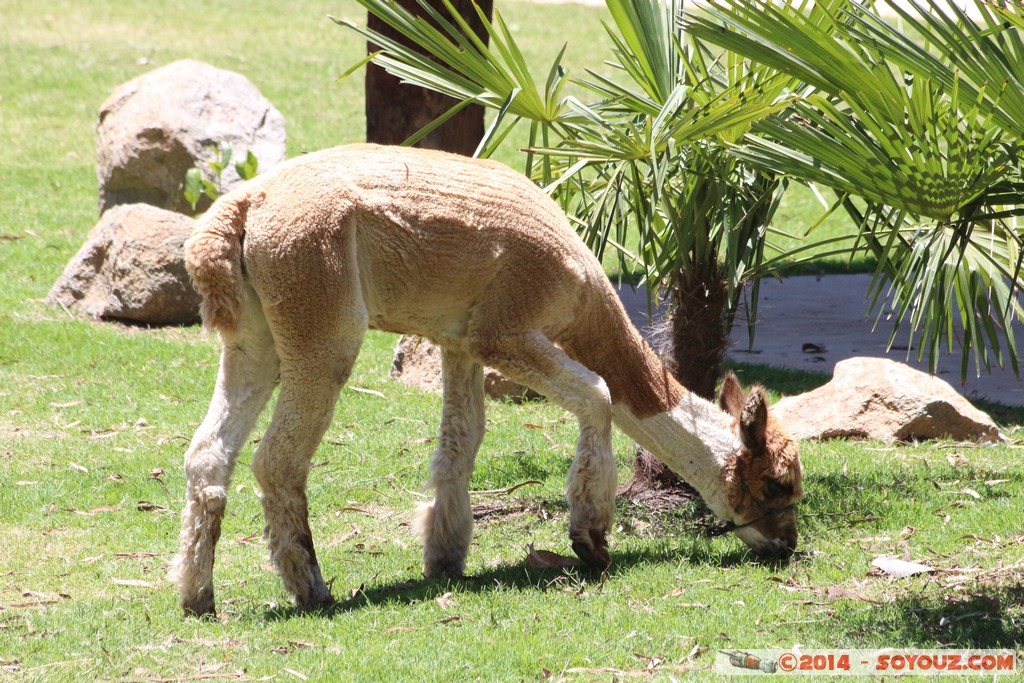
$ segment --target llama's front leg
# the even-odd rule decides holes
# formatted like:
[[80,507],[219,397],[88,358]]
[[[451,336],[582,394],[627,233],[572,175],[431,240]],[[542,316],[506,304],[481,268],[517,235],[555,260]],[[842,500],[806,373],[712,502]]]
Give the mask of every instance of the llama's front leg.
[[460,352],[445,350],[441,353],[444,385],[442,418],[439,441],[431,467],[431,475],[428,485],[436,490],[434,501],[420,509],[417,524],[424,543],[424,575],[429,578],[462,576],[472,534],[473,519],[468,489],[476,454],[485,433],[484,388],[482,367]]
[[607,545],[607,535],[613,524],[617,479],[617,472],[611,444],[611,432],[610,411],[605,403],[593,402],[590,411],[579,416],[580,434],[576,455],[568,475],[567,498],[570,510],[569,534],[573,550],[586,564],[602,570],[608,567],[611,561]]
[[529,386],[576,415],[579,419],[580,433],[576,457],[570,470],[567,497],[570,509],[569,533],[574,551],[587,564],[604,570],[610,563],[606,537],[613,523],[617,473],[611,445],[611,401],[609,389],[601,377],[567,356],[563,351],[538,332],[490,334],[478,349],[478,355],[486,365],[496,368],[515,380]]
[[278,363],[269,334],[259,320],[251,316],[244,336],[225,343],[215,391],[206,418],[195,434],[185,457],[187,492],[180,539],[180,550],[172,564],[171,577],[180,590],[180,603],[185,613],[195,615],[213,614],[215,610],[214,590],[212,580],[215,550],[226,505],[227,489],[237,456],[275,386]]

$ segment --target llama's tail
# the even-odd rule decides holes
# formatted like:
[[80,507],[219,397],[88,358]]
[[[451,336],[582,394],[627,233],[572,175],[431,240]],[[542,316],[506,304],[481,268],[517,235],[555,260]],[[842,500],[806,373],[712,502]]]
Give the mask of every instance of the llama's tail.
[[241,259],[242,255],[242,242],[249,205],[249,195],[242,191],[228,194],[221,198],[200,218],[194,231],[185,244],[185,258],[186,266],[196,289],[202,296],[201,313],[204,324],[209,328],[224,332],[233,332],[239,328],[245,292]]

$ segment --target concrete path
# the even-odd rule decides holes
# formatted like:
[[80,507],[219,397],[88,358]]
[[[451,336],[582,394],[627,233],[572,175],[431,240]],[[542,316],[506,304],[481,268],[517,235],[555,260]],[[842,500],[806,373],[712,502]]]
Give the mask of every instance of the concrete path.
[[[891,326],[883,319],[873,333],[874,316],[869,317],[867,297],[872,275],[790,276],[781,282],[767,279],[762,281],[756,333],[753,348],[749,347],[745,320],[738,319],[732,334],[733,345],[728,355],[734,360],[831,374],[836,362],[856,356],[885,357],[927,371],[927,358],[919,364],[916,359],[917,349],[907,350],[908,333],[902,330],[894,346],[903,348],[885,352]],[[969,398],[980,397],[1011,406],[1024,406],[1024,382],[1008,369],[978,374],[972,360],[966,385],[960,383],[960,351],[954,346],[954,354],[943,354],[937,375]],[[635,322],[642,329],[648,325],[646,294],[642,291],[635,292],[625,285],[619,292]]]

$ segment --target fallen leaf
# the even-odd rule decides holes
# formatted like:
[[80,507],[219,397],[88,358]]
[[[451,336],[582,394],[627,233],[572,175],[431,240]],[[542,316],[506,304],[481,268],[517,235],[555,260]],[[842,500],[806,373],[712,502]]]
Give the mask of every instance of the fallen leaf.
[[52,402],[48,405],[55,408],[66,408],[76,406],[82,404],[84,400],[77,400],[64,403],[58,403]]
[[344,507],[337,510],[335,514],[337,515],[341,513],[348,512],[354,512],[363,514],[372,517],[373,513],[363,509],[355,507]]
[[159,467],[155,467],[150,473],[149,477],[153,479],[158,479],[165,475],[165,470]]
[[646,667],[648,671],[653,671],[664,661],[664,657],[642,655],[641,653],[633,653],[634,657],[642,661],[646,662]]
[[677,597],[684,594],[686,591],[686,589],[682,587],[675,589],[666,594],[663,598],[664,599],[672,597]]
[[535,549],[534,544],[530,543],[528,546],[528,554],[526,558],[526,565],[537,568],[564,568],[578,565],[578,558],[564,556],[548,551]]
[[984,481],[984,486],[993,486],[1010,481],[1009,479],[992,479]]
[[351,386],[347,387],[347,388],[354,392],[361,393],[374,396],[381,398],[387,398],[384,394],[378,391],[373,390],[360,387]]
[[88,468],[85,467],[71,461],[70,465],[72,468],[78,470],[82,472],[87,473],[89,472]]
[[441,624],[446,624],[456,622],[460,622],[462,617],[456,616],[451,616],[434,623]]
[[984,538],[972,533],[973,534],[968,534],[961,537],[961,539],[968,540],[973,540],[986,543],[992,544],[994,542],[990,539]]
[[884,556],[880,556],[872,560],[871,564],[885,573],[898,578],[903,578],[922,573],[929,573],[935,571],[934,568],[921,564]]
[[829,586],[826,590],[826,595],[832,599],[844,599],[842,598],[854,599],[873,604],[879,604],[878,600],[869,598],[862,593],[853,589],[837,586]]
[[387,629],[382,633],[385,635],[398,632],[414,632],[420,629],[414,627],[400,626],[396,626]]
[[159,511],[167,512],[171,511],[167,508],[148,501],[139,501],[136,506],[138,511],[148,512],[153,511]]
[[469,493],[472,495],[497,494],[506,495],[512,493],[520,488],[530,485],[539,485],[543,483],[536,480],[528,480],[512,486],[500,489],[474,490]]
[[119,508],[115,506],[99,506],[86,511],[71,509],[69,511],[82,516],[93,516],[99,513],[108,512],[115,512],[119,511]]
[[947,454],[946,458],[948,463],[954,468],[959,467],[967,466],[969,463],[968,459],[961,453],[954,452]]
[[440,596],[435,599],[441,608],[441,609],[446,610],[451,602],[452,594],[451,592],[447,592]]
[[101,432],[92,432],[88,438],[91,440],[97,440],[111,438],[117,436],[119,432],[112,430]]
[[959,492],[960,493],[965,494],[977,500],[981,500],[981,495],[976,491],[970,488],[966,488]]

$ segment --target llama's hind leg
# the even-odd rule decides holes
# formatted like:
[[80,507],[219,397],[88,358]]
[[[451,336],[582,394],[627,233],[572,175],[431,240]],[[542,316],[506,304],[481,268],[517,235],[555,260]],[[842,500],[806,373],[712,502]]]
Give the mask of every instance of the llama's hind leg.
[[485,345],[478,345],[477,354],[485,364],[501,371],[514,380],[529,386],[577,416],[580,430],[576,454],[568,475],[567,498],[570,509],[569,535],[574,552],[587,564],[604,570],[611,562],[607,547],[607,534],[613,526],[617,473],[611,442],[611,400],[608,388],[603,379],[568,356],[539,332],[492,334]]
[[270,554],[285,587],[294,597],[299,606],[308,606],[330,603],[333,597],[323,579],[316,555],[309,523],[306,485],[311,459],[331,421],[338,395],[349,375],[359,350],[365,329],[365,319],[359,319],[342,334],[337,328],[314,337],[278,335],[279,351],[282,357],[280,393],[270,425],[254,456],[252,468],[260,485]]
[[171,576],[180,590],[180,604],[186,614],[214,614],[215,606],[212,578],[215,551],[225,510],[227,489],[237,456],[271,395],[277,379],[278,361],[270,333],[256,304],[249,304],[243,316],[240,333],[222,337],[224,347],[213,397],[206,417],[194,436],[185,457],[187,496],[180,538],[180,551],[172,565]]
[[482,367],[463,353],[446,349],[441,353],[444,385],[442,419],[438,446],[431,465],[431,474],[428,485],[436,490],[434,501],[420,509],[417,524],[424,542],[424,575],[430,578],[446,576],[454,578],[462,575],[472,534],[473,519],[468,490],[476,454],[485,433],[484,383]]

